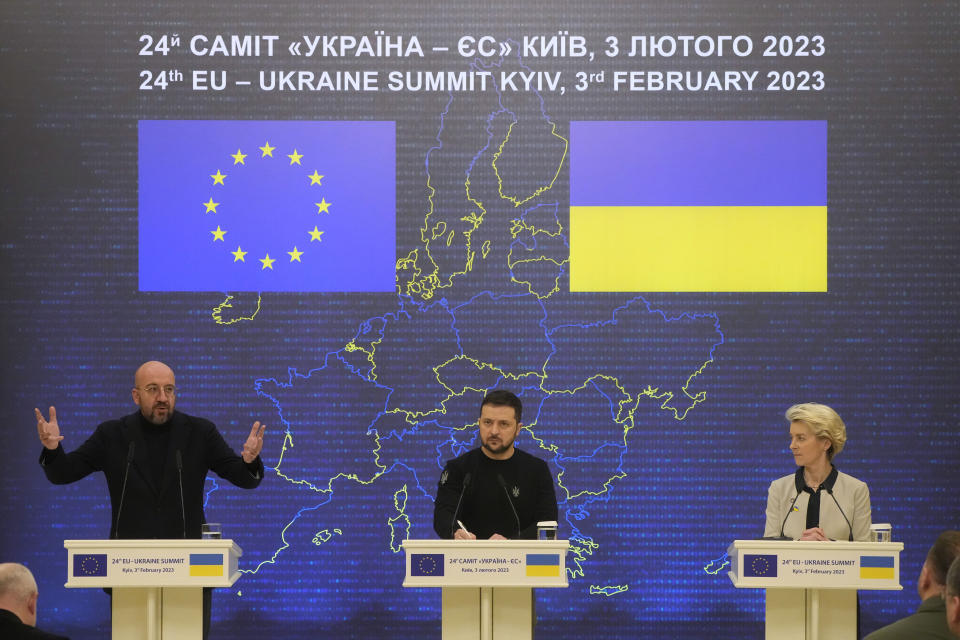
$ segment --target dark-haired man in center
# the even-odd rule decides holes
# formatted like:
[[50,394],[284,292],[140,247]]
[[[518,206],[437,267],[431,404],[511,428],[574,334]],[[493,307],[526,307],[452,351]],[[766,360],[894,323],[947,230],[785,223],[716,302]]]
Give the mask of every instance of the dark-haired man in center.
[[545,461],[514,447],[514,441],[521,428],[522,404],[519,398],[509,391],[495,390],[486,395],[481,404],[479,427],[481,446],[447,462],[440,478],[434,513],[434,529],[441,538],[470,539],[495,539],[536,538],[538,521],[557,521],[558,510],[552,475]]

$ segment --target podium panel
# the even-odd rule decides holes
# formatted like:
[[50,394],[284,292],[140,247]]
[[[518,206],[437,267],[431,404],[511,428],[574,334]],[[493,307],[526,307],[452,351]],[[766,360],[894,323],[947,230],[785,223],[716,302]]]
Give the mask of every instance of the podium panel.
[[904,544],[896,543],[736,540],[727,548],[731,566],[728,575],[736,588],[766,588],[766,638],[781,640],[855,640],[857,636],[856,613],[858,590],[900,590],[899,575],[899,556]]
[[243,551],[231,540],[216,539],[201,540],[64,540],[68,555],[66,588],[112,588],[112,637],[119,640],[200,640],[202,636],[202,588],[207,587],[229,587],[239,578],[238,561]]
[[899,555],[903,548],[902,543],[735,540],[727,550],[732,565],[728,575],[737,588],[779,588],[806,587],[822,589],[841,589],[900,590],[899,577]]
[[569,545],[568,541],[507,540],[503,541],[479,540],[471,541],[449,540],[408,540],[403,542],[406,570],[403,587],[438,587],[442,589],[442,636],[444,640],[530,640],[534,623],[533,591],[535,587],[562,588],[568,586],[565,558]]

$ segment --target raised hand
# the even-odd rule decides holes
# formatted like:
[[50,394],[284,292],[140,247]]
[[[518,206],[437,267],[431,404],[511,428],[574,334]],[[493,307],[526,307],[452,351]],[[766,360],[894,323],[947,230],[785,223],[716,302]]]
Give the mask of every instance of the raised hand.
[[39,409],[35,408],[35,414],[37,421],[37,428],[39,437],[44,447],[51,450],[57,449],[63,438],[60,434],[59,426],[57,420],[55,407],[50,406],[49,411],[49,420],[45,419]]
[[253,425],[250,433],[243,446],[242,455],[244,462],[251,463],[259,456],[263,446],[263,434],[267,425],[261,425],[259,421],[255,421]]

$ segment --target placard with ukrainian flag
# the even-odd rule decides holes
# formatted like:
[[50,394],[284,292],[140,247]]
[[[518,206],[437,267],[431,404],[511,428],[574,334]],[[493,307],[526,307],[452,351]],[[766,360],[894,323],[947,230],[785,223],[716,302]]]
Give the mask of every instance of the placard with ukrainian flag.
[[892,580],[896,578],[895,565],[895,558],[892,556],[874,556],[862,555],[860,558],[860,578],[865,579],[875,579]]
[[571,121],[570,198],[570,291],[823,292],[827,290],[827,122],[823,121]]
[[554,553],[540,554],[526,553],[526,575],[529,577],[555,577],[560,575],[560,554]]
[[189,556],[189,564],[190,576],[195,577],[199,576],[206,577],[216,577],[224,575],[224,559],[222,554],[218,553],[207,554],[191,553]]
[[139,287],[141,291],[295,291],[394,292],[396,259],[395,122],[378,121],[239,121],[147,120],[139,121]]

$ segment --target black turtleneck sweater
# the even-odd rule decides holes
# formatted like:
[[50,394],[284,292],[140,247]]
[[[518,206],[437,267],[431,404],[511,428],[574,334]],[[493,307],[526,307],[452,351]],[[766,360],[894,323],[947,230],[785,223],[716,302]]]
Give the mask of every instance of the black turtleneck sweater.
[[[455,521],[459,519],[479,539],[487,539],[497,532],[507,538],[536,538],[536,522],[547,520],[558,520],[558,511],[552,476],[545,461],[517,449],[507,460],[494,460],[485,455],[481,449],[477,448],[447,462],[440,479],[434,513],[434,529],[441,538],[452,538],[457,526]],[[468,473],[470,478],[464,491],[464,481]],[[462,491],[464,497],[456,509]]]

